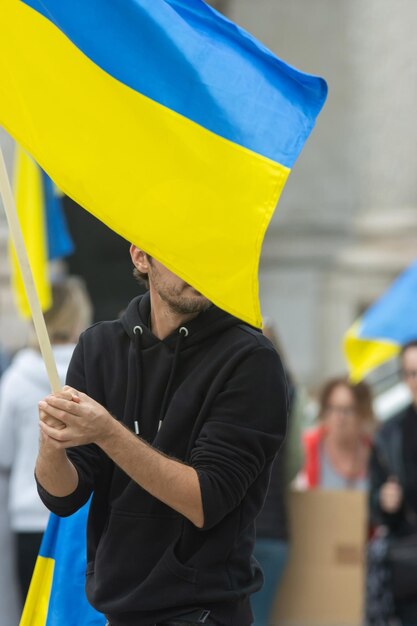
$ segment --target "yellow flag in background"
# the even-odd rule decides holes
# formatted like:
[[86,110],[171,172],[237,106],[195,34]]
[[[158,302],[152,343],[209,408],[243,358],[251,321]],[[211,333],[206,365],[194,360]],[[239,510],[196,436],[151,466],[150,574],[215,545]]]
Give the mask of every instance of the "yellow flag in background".
[[[16,151],[14,181],[14,190],[17,210],[34,279],[36,288],[43,312],[51,306],[51,291],[48,273],[48,257],[46,223],[46,218],[44,208],[44,195],[41,169],[25,150],[17,146]],[[13,246],[9,243],[10,258],[12,270],[12,285],[19,313],[26,318],[30,318],[30,310],[21,273],[19,269],[15,252]]]

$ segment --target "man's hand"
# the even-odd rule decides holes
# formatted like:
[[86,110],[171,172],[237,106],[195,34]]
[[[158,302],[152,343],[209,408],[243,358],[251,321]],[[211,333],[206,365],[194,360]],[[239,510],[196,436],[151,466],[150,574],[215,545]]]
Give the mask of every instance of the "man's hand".
[[60,393],[47,396],[43,401],[39,402],[40,416],[40,426],[42,433],[49,443],[53,444],[55,448],[61,449],[94,443],[98,445],[107,438],[114,420],[105,408],[88,396],[66,385]]
[[398,481],[395,477],[390,477],[386,483],[381,487],[379,495],[380,506],[384,512],[392,514],[397,512],[401,507],[403,500],[403,490]]
[[[51,416],[46,413],[40,408],[39,409],[39,417],[41,421],[52,427],[60,430],[66,427],[65,423]],[[71,391],[65,391],[66,387],[60,392],[55,394],[58,397],[71,401],[79,402],[79,397],[74,395]],[[38,406],[40,407],[40,402]]]

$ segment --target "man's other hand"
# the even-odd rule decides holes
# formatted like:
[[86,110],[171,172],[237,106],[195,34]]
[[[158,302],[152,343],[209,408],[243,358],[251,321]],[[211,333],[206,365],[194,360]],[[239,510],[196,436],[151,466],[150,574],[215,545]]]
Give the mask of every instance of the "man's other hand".
[[109,428],[113,422],[113,418],[104,407],[85,394],[65,385],[61,393],[51,394],[39,403],[39,407],[41,414],[40,426],[42,434],[54,442],[55,447],[64,448],[72,447],[94,443],[99,444],[103,438],[107,437]]
[[[53,417],[39,407],[39,417],[41,421],[54,428],[59,429],[63,429],[66,427],[65,423]],[[69,401],[79,402],[79,398],[71,392],[67,390],[69,388],[65,387],[59,392],[53,395],[60,397]]]

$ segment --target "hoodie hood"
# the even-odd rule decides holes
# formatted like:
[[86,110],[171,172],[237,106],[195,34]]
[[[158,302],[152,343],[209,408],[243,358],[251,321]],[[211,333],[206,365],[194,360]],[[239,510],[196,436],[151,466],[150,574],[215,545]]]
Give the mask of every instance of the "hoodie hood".
[[183,344],[183,349],[199,343],[204,340],[209,336],[216,335],[233,326],[243,324],[242,321],[213,305],[193,319],[185,323],[178,329],[163,340],[158,339],[149,329],[149,322],[151,310],[150,303],[150,295],[148,291],[143,295],[139,296],[131,301],[121,318],[121,322],[126,332],[133,341],[135,340],[135,329],[139,326],[142,330],[141,334],[142,350],[151,347],[160,342],[169,347],[175,347],[180,328],[185,328],[188,332],[186,335],[186,340]]

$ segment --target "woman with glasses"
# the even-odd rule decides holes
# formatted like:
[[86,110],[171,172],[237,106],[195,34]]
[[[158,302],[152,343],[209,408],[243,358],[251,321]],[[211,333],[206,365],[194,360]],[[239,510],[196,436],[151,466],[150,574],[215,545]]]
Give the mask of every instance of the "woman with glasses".
[[374,420],[371,392],[365,382],[354,385],[344,378],[335,378],[328,381],[321,390],[319,401],[319,426],[304,434],[305,463],[299,486],[306,488],[319,488],[332,490],[347,489],[368,489],[368,465],[371,445],[370,434]]

